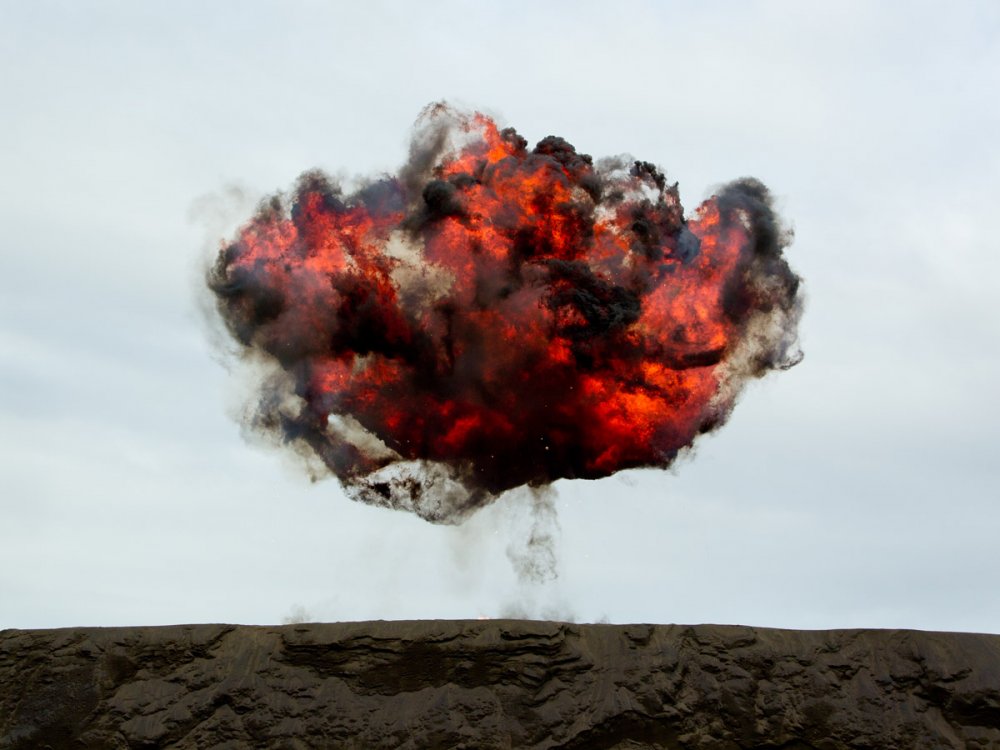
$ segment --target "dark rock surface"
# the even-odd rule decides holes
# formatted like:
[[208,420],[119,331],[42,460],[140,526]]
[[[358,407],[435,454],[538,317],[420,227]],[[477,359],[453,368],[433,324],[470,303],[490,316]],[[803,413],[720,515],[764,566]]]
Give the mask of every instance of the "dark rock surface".
[[910,631],[791,631],[733,626],[596,625],[496,620],[338,623],[273,627],[217,625],[0,631],[0,749],[19,748],[622,748],[772,748],[781,750],[1000,748],[1000,636]]

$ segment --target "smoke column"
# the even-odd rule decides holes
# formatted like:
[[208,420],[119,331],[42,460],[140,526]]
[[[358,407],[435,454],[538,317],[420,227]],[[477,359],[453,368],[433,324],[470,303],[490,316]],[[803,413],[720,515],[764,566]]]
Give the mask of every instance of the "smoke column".
[[782,256],[787,240],[766,187],[749,177],[726,185],[685,219],[677,190],[652,163],[623,158],[594,161],[557,136],[544,137],[533,149],[512,128],[500,129],[490,118],[439,104],[427,107],[417,124],[408,161],[396,175],[375,177],[349,193],[322,172],[305,172],[290,196],[273,196],[221,249],[207,279],[223,321],[246,359],[265,368],[258,396],[247,412],[247,424],[325,467],[357,500],[414,512],[431,521],[454,523],[513,487],[543,488],[559,478],[601,478],[630,467],[668,467],[698,436],[724,424],[745,381],[798,363],[796,329],[801,310],[800,281]]

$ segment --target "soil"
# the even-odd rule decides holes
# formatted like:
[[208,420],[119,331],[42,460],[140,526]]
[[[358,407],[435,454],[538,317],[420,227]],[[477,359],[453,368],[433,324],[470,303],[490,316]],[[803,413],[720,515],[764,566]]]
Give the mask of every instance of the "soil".
[[799,631],[716,625],[590,625],[537,621],[490,620],[486,621],[390,621],[268,626],[207,625],[0,631],[0,749],[72,748],[404,748],[673,749],[892,750],[1000,748],[1000,635],[888,630]]

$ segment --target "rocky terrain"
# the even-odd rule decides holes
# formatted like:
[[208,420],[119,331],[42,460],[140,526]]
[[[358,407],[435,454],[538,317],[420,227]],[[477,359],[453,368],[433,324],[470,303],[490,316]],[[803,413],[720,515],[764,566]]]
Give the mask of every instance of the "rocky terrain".
[[1000,748],[1000,636],[910,631],[794,631],[732,626],[628,625],[581,625],[552,622],[493,620],[335,623],[272,627],[219,625],[0,631],[0,748],[470,748],[683,748],[700,749],[779,748],[783,750]]

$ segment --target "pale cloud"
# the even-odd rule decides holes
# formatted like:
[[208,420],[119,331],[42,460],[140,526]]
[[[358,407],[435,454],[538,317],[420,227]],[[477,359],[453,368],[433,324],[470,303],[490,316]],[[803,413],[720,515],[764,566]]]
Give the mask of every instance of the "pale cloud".
[[[0,34],[6,116],[0,123],[0,227],[0,627],[217,621],[273,622],[302,611],[317,619],[495,616],[519,606],[528,614],[596,620],[717,621],[796,627],[888,626],[999,631],[1000,606],[985,595],[1000,584],[996,496],[1000,413],[994,210],[1000,195],[1000,108],[990,94],[1000,88],[1000,14],[995,3],[969,1],[948,6],[827,2],[545,4],[403,6],[395,4],[248,4],[236,14],[219,6],[40,3],[8,7]],[[287,188],[301,171],[317,166],[347,175],[392,170],[403,161],[410,127],[425,103],[442,98],[487,108],[533,141],[555,132],[597,157],[628,151],[665,167],[691,209],[717,184],[750,173],[769,183],[797,234],[789,259],[808,284],[801,366],[752,386],[727,426],[669,474],[641,472],[593,483],[558,482],[557,579],[535,589],[520,584],[506,555],[525,519],[501,502],[456,530],[348,502],[333,482],[311,485],[274,453],[245,445],[227,412],[233,380],[214,360],[193,291],[206,240],[191,206],[238,183],[257,195]]]

